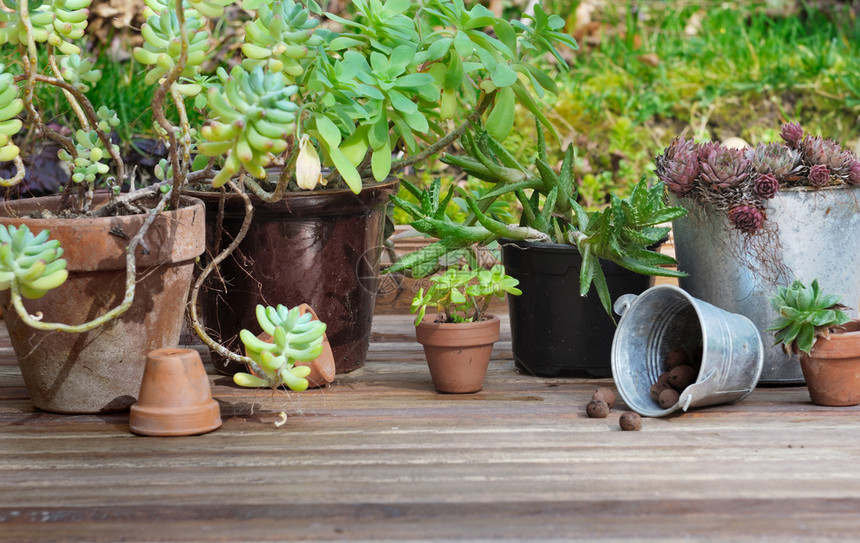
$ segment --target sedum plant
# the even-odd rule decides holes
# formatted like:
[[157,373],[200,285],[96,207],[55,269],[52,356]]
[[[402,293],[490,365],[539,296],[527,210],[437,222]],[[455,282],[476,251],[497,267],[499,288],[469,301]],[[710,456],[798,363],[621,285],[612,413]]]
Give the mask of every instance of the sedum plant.
[[[229,358],[250,364],[252,359],[230,352],[209,337],[196,316],[196,294],[208,275],[241,241],[253,214],[250,193],[269,203],[281,199],[287,191],[347,187],[354,191],[435,155],[463,136],[470,122],[484,120],[499,140],[512,130],[515,102],[533,113],[551,130],[537,99],[558,89],[550,74],[534,65],[534,57],[550,53],[562,70],[568,67],[557,46],[577,47],[574,39],[562,32],[563,18],[546,13],[539,4],[523,22],[498,18],[479,3],[469,6],[462,0],[356,0],[354,20],[323,12],[316,0],[146,0],[142,45],[134,49],[133,57],[145,67],[141,83],[157,87],[151,105],[156,130],[170,154],[155,170],[158,181],[152,186],[136,188],[109,133],[121,122],[114,111],[90,103],[85,92],[97,83],[100,75],[81,47],[91,0],[4,0],[0,13],[0,44],[16,67],[0,67],[0,159],[15,162],[15,175],[0,182],[7,187],[23,180],[26,168],[15,139],[25,123],[36,135],[56,141],[71,173],[62,190],[65,211],[99,217],[120,213],[149,213],[145,227],[128,243],[126,296],[111,316],[123,313],[133,301],[135,251],[153,217],[166,208],[178,208],[181,191],[190,184],[239,193],[246,200],[247,221],[232,243],[198,276],[189,305],[194,329],[210,348]],[[52,129],[42,117],[33,96],[36,85],[52,87],[66,100],[77,121],[70,138]],[[237,58],[207,74],[202,69],[217,47],[224,47],[219,35],[228,6],[247,16]],[[202,127],[191,126],[188,113],[190,107],[203,111],[208,120]],[[96,186],[109,189],[105,205],[93,204]],[[322,26],[324,18],[339,23],[344,30],[335,32]],[[276,183],[268,183],[267,167],[281,169]],[[175,111],[175,123],[165,116],[166,109]],[[131,185],[132,191],[121,195],[121,187]]]
[[29,299],[36,299],[45,295],[47,291],[63,284],[68,276],[65,259],[60,258],[63,253],[59,241],[48,239],[49,231],[44,230],[35,236],[26,225],[14,226],[0,225],[0,290],[12,289],[12,292]]
[[852,319],[843,311],[846,307],[838,303],[840,298],[838,295],[822,293],[818,280],[814,279],[809,287],[797,279],[789,287],[779,286],[777,292],[771,299],[772,306],[779,316],[766,330],[776,332],[774,344],[782,344],[786,353],[801,351],[809,354],[819,336],[828,338],[832,329],[847,323]]
[[[538,150],[533,169],[527,168],[515,159],[498,140],[484,130],[477,129],[462,140],[469,156],[445,155],[444,161],[491,185],[487,193],[477,196],[463,189],[458,189],[471,213],[463,223],[454,222],[445,212],[453,196],[454,186],[442,197],[438,181],[424,191],[404,182],[405,187],[421,202],[417,205],[393,196],[393,202],[413,218],[411,225],[420,232],[439,238],[438,242],[404,257],[390,268],[389,272],[420,269],[448,254],[476,244],[485,245],[504,238],[515,240],[569,244],[577,248],[582,257],[580,273],[580,294],[586,295],[593,284],[603,306],[610,315],[611,300],[600,263],[601,259],[610,260],[637,273],[680,277],[686,274],[663,267],[677,264],[674,259],[649,249],[668,234],[669,228],[661,225],[686,214],[683,208],[665,206],[662,182],[650,188],[643,179],[637,184],[629,197],[624,199],[612,195],[610,205],[603,210],[587,211],[576,201],[577,185],[573,168],[576,151],[571,144],[567,148],[561,165],[558,171],[549,166],[543,132],[538,126]],[[508,193],[515,194],[522,209],[519,224],[508,224],[488,215],[487,211],[500,196]]]
[[410,312],[416,313],[416,326],[423,321],[428,306],[435,306],[437,311],[436,322],[477,322],[485,319],[487,310],[493,298],[504,298],[506,294],[518,295],[522,292],[517,288],[518,280],[505,274],[503,265],[496,265],[489,269],[470,270],[468,266],[464,266],[460,269],[450,268],[443,274],[429,278],[430,284],[426,291],[421,287],[411,302]]
[[296,365],[296,362],[315,360],[323,351],[322,343],[326,327],[324,323],[313,319],[310,313],[301,314],[298,307],[289,309],[282,305],[275,307],[258,305],[256,309],[257,320],[264,332],[271,337],[270,342],[260,339],[247,329],[240,331],[240,338],[245,347],[247,356],[252,360],[250,367],[254,370],[254,374],[241,372],[234,375],[234,383],[244,387],[265,387],[276,388],[284,385],[295,391],[302,391],[308,389],[309,383],[306,378],[312,370],[309,366]]
[[760,143],[756,147],[743,150],[726,148],[715,142],[698,143],[678,137],[656,158],[656,174],[666,185],[668,191],[680,198],[709,204],[719,211],[725,213],[730,224],[741,233],[751,235],[762,230],[766,222],[765,204],[782,189],[794,187],[808,187],[813,189],[860,184],[860,160],[854,153],[832,140],[805,134],[799,123],[786,123],[781,130],[782,143]]

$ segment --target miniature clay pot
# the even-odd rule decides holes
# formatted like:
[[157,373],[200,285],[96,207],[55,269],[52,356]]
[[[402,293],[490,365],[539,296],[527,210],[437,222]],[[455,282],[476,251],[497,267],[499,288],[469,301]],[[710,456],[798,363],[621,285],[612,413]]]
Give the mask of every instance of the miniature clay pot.
[[416,326],[416,338],[423,346],[434,387],[440,393],[474,393],[482,389],[494,343],[500,336],[500,319],[495,316],[488,316],[487,320],[467,323],[439,323],[424,321]]
[[137,403],[130,407],[129,427],[134,434],[152,436],[181,436],[202,434],[221,427],[220,406],[212,397],[209,380],[198,353],[190,349],[171,348],[153,351],[148,354]]
[[842,327],[837,331],[830,334],[830,338],[819,338],[809,354],[800,353],[801,368],[813,403],[825,406],[851,406],[860,404],[860,321],[855,320]]
[[[335,360],[332,349],[326,334],[324,334],[322,344],[323,350],[319,357],[314,360],[294,363],[297,366],[307,366],[311,367],[311,372],[306,379],[309,381],[309,388],[316,388],[325,386],[333,382],[336,372]],[[300,314],[310,313],[313,320],[319,321],[320,320],[311,307],[307,304],[301,304],[299,307]],[[256,337],[266,342],[271,342],[273,338],[270,334],[263,332]]]

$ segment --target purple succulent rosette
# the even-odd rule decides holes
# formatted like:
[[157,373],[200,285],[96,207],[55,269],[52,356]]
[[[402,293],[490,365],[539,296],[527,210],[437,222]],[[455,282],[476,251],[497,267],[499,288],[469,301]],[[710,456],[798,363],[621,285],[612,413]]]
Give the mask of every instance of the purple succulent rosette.
[[754,233],[762,227],[765,219],[764,213],[759,209],[752,205],[739,205],[730,209],[728,213],[728,217],[733,226],[739,230],[746,233]]
[[808,176],[809,182],[813,187],[820,188],[828,185],[830,181],[830,169],[825,165],[818,164],[811,167]]
[[787,123],[782,126],[780,134],[781,137],[789,148],[796,149],[802,139],[804,134],[801,125],[798,123]]
[[[694,143],[688,140],[677,138],[656,158],[657,174],[671,193],[689,198],[726,214],[734,228],[753,235],[765,226],[765,203],[786,188],[805,188],[820,189],[831,186],[848,185],[860,185],[860,159],[836,141],[818,136],[806,134],[800,123],[785,123],[781,128],[780,136],[783,142],[760,143],[754,147],[741,150],[726,147],[716,142]],[[697,161],[690,161],[694,154]]]
[[779,182],[774,174],[770,173],[759,175],[754,179],[754,192],[761,198],[766,200],[774,197],[779,190],[780,186]]

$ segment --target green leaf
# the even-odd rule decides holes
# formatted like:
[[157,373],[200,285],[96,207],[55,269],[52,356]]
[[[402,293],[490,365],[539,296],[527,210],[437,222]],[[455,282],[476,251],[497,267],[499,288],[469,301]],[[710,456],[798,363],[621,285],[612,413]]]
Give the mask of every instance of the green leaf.
[[800,351],[808,353],[810,352],[815,341],[814,327],[810,324],[801,325],[800,330],[797,336],[797,346]]
[[322,115],[319,115],[314,118],[316,127],[320,137],[325,141],[330,148],[336,148],[340,145],[342,136],[340,131],[334,123],[329,118]]
[[386,179],[390,173],[391,165],[391,148],[387,145],[373,151],[371,160],[372,172],[375,179],[380,182]]

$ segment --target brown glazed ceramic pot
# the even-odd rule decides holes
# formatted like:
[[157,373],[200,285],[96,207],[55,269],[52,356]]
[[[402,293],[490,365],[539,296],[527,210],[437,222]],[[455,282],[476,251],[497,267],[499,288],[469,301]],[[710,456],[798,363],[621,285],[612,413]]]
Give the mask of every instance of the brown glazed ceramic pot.
[[[328,190],[292,193],[277,203],[265,203],[253,197],[254,215],[249,232],[237,249],[210,277],[200,294],[201,317],[211,336],[235,352],[243,349],[237,334],[243,329],[259,332],[254,310],[257,304],[294,306],[308,303],[326,325],[338,373],[351,371],[363,365],[368,348],[378,280],[378,266],[382,248],[385,211],[390,195],[396,192],[399,182],[394,180],[366,186],[358,195],[346,190]],[[207,210],[207,255],[211,258],[230,243],[239,230],[245,215],[244,202],[234,194],[225,196],[223,230],[216,228],[221,193],[190,192],[194,196],[203,199]],[[213,363],[218,371],[229,374],[244,370],[243,366],[212,353]]]
[[800,363],[810,396],[813,403],[825,406],[850,406],[860,404],[860,321],[855,320],[845,325],[837,333],[831,333],[829,339],[818,338],[809,354],[800,353]]
[[151,436],[174,436],[197,435],[217,429],[222,424],[219,405],[212,397],[209,380],[199,355],[196,351],[189,349],[170,348],[153,351],[148,355],[137,402],[130,407],[129,424],[130,430],[135,434]]
[[434,386],[439,393],[474,393],[482,389],[494,343],[500,336],[500,321],[498,317],[492,316],[486,320],[470,323],[437,323],[425,321],[416,326],[416,339],[423,347]]
[[[135,402],[148,353],[157,349],[176,346],[182,329],[186,302],[196,257],[204,251],[204,208],[201,201],[185,197],[181,208],[159,214],[137,249],[137,280],[134,301],[124,314],[102,326],[82,334],[34,330],[22,322],[12,307],[9,291],[0,293],[0,299],[11,339],[30,398],[37,408],[58,413],[94,413],[126,410]],[[35,233],[48,228],[51,238],[60,240],[69,273],[67,281],[38,300],[25,300],[24,305],[31,314],[43,313],[45,321],[78,325],[105,313],[121,303],[125,295],[126,246],[142,225],[146,215],[116,217],[69,219],[24,219],[31,212],[41,208],[56,212],[61,200],[57,196],[2,202],[0,224],[27,225]]]

